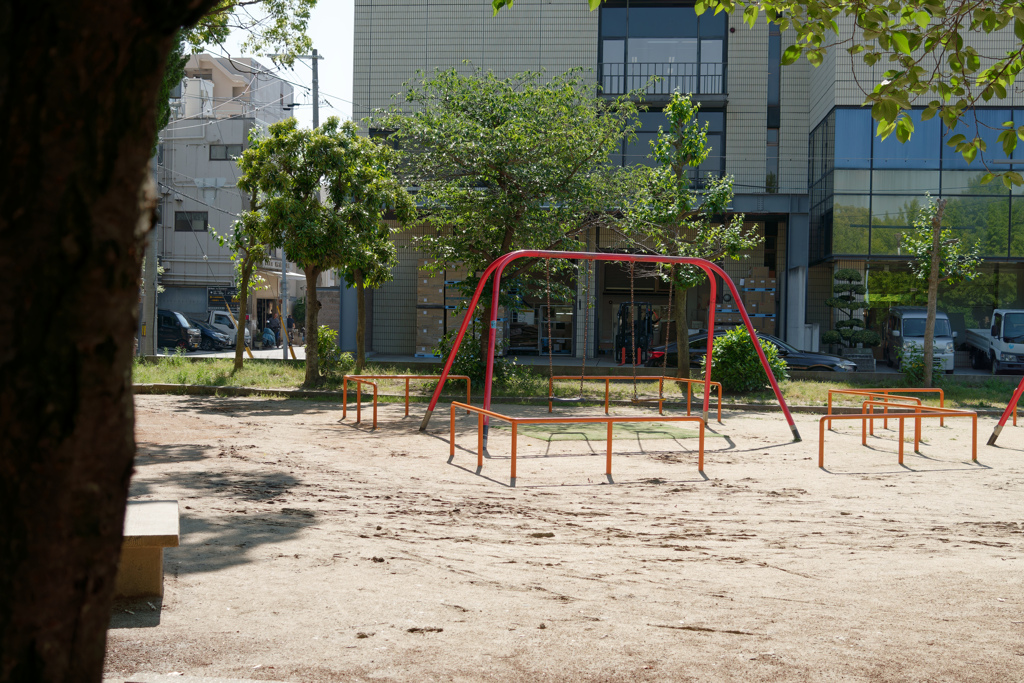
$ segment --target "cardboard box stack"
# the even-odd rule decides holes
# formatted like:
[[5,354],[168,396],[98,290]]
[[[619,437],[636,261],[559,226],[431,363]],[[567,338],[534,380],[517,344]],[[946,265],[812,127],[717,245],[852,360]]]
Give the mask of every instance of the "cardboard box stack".
[[764,266],[752,266],[745,277],[741,277],[737,283],[742,295],[744,306],[756,331],[768,334],[776,334],[777,293],[777,279],[773,277],[774,273]]
[[416,323],[416,357],[431,357],[435,355],[434,351],[444,332],[444,309],[445,279],[443,274],[432,275],[425,270],[426,260],[420,260],[418,264],[419,270],[417,276]]

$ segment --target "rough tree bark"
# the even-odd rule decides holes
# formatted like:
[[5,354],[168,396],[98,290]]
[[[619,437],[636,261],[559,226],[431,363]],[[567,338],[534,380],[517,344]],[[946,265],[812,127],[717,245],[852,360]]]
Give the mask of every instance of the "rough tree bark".
[[0,681],[100,681],[129,481],[135,449],[130,369],[137,311],[143,239],[150,227],[155,195],[146,171],[156,127],[156,97],[175,29],[202,16],[214,0],[149,3],[132,0],[54,0],[44,3],[12,2],[0,4],[0,285],[8,295],[0,298],[0,328],[6,332],[0,350]]
[[355,367],[355,374],[361,374],[365,364],[365,292],[363,270],[357,269],[353,272],[356,283],[357,295],[357,337]]
[[304,386],[308,388],[314,388],[320,384],[320,380],[317,336],[319,311],[322,306],[318,298],[317,281],[322,270],[317,267],[304,267],[304,273],[306,278],[307,288],[306,323],[307,337],[308,341],[305,347],[305,373]]
[[927,308],[923,355],[924,355],[923,381],[924,387],[933,387],[934,332],[936,316],[940,266],[941,240],[941,223],[946,201],[940,200],[936,206],[936,211],[932,221],[932,242],[930,272],[928,280]]
[[241,265],[241,278],[239,290],[239,313],[237,321],[238,328],[237,332],[233,368],[232,373],[242,370],[244,366],[243,356],[245,347],[244,332],[247,326],[248,300],[251,280],[257,256],[253,254],[247,253],[243,256],[243,261]]

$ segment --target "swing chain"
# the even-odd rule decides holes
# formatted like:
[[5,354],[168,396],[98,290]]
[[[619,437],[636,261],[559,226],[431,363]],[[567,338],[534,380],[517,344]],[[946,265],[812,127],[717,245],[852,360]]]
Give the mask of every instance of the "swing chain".
[[629,330],[632,349],[632,356],[630,360],[632,368],[633,378],[633,400],[634,404],[638,402],[636,366],[637,354],[636,338],[637,326],[635,322],[634,282],[635,274],[635,262],[630,260],[630,308],[628,317]]
[[[672,328],[671,323],[673,312],[673,300],[674,282],[675,264],[670,265],[669,282],[668,309],[666,319],[665,352],[663,358],[663,375],[667,373],[667,362],[670,339]],[[678,346],[678,334],[677,336],[677,365],[681,360],[683,351]],[[689,376],[689,363],[687,363],[687,376]],[[687,358],[688,356],[688,348],[687,350]]]
[[553,354],[551,308],[551,258],[545,258],[547,283],[546,284],[546,308],[545,313],[547,328],[547,338],[549,362],[549,378],[553,378]]

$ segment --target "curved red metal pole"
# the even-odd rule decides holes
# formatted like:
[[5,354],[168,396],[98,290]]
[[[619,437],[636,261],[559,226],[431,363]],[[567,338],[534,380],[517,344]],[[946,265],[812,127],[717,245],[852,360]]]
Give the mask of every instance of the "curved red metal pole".
[[[721,267],[703,259],[654,255],[533,250],[522,250],[503,255],[490,264],[482,275],[470,304],[469,311],[474,310],[491,273],[495,276],[489,325],[491,329],[485,380],[484,408],[488,409],[490,405],[496,335],[496,323],[501,273],[509,262],[521,258],[533,257],[578,260],[658,263],[696,266],[702,269],[712,282],[712,292],[716,293],[714,275],[720,276],[732,293],[759,358],[796,441],[801,441],[797,428],[744,307],[734,282]],[[439,397],[455,356],[467,329],[471,315],[467,315],[463,322],[421,425],[421,431],[425,429]],[[705,380],[705,420],[708,411],[710,391],[710,353],[713,344],[714,302],[713,298],[709,304],[708,359]]]
[[990,446],[994,445],[1004,426],[1024,392],[1024,377],[1014,392],[1012,397],[987,443]]
[[[715,302],[717,298],[717,282],[713,274],[706,269],[704,269],[708,277],[710,285],[707,342],[705,361],[705,380],[703,400],[703,416],[705,424],[707,424],[709,408],[711,373],[712,365],[712,352],[715,323]],[[684,352],[680,352],[677,339],[677,363],[681,363]],[[685,349],[686,361],[687,377],[689,373],[689,350]]]

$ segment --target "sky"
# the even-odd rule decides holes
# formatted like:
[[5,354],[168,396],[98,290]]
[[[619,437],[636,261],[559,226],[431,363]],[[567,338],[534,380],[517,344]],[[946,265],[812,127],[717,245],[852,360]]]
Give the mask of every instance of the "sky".
[[[319,0],[313,11],[308,27],[308,33],[313,42],[313,46],[324,59],[319,60],[320,122],[333,115],[345,120],[351,118],[352,108],[354,10],[354,0]],[[304,127],[312,127],[312,99],[311,88],[312,80],[311,59],[297,60],[292,69],[280,68],[274,73],[295,85],[295,102],[301,104],[294,111],[300,125]],[[223,48],[208,50],[215,55],[245,56],[238,49],[245,36],[233,35]],[[257,57],[268,69],[273,69],[272,59]]]

